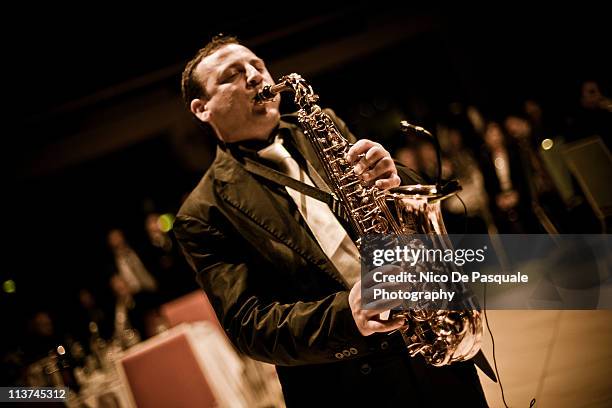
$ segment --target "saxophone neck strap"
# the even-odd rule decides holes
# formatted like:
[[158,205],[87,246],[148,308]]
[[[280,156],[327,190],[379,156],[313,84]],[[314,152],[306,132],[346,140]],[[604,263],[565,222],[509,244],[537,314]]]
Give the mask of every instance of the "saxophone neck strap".
[[281,172],[275,170],[249,158],[245,157],[243,161],[245,169],[250,173],[270,181],[278,185],[291,188],[314,199],[324,202],[329,206],[335,215],[344,219],[343,209],[338,199],[333,194],[294,179]]

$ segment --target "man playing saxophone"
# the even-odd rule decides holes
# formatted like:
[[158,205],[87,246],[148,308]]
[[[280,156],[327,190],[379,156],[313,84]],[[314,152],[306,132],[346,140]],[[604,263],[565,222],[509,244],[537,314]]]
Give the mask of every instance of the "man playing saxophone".
[[[487,406],[473,363],[464,362],[442,367],[430,367],[419,356],[410,358],[398,329],[404,324],[404,319],[381,320],[380,313],[393,307],[393,303],[382,305],[382,310],[367,310],[362,307],[358,252],[344,228],[327,207],[292,188],[259,176],[248,170],[248,162],[270,168],[314,187],[323,188],[327,180],[316,157],[292,115],[280,116],[278,97],[265,104],[257,103],[255,96],[265,85],[274,83],[263,61],[232,37],[216,37],[187,64],[182,77],[183,96],[188,109],[218,141],[217,157],[200,182],[183,204],[175,220],[174,231],[188,260],[196,272],[198,282],[206,292],[229,338],[240,351],[253,358],[275,364],[288,406],[370,405],[383,406],[441,406],[447,404],[475,407]],[[348,140],[354,142],[345,159],[363,180],[383,190],[419,181],[413,172],[395,165],[389,154],[380,144],[364,139],[356,141],[343,122],[329,110],[330,117]]]

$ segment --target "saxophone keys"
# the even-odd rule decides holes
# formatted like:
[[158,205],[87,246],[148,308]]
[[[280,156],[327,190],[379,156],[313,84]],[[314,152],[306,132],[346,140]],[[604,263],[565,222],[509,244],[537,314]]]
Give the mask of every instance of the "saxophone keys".
[[[361,185],[357,185],[355,189],[355,190],[352,191],[346,194],[346,197],[351,197],[360,193],[362,193],[363,189],[363,188]],[[368,202],[362,200],[361,204],[365,204]]]
[[344,190],[345,189],[351,186],[358,184],[360,181],[358,180],[354,180],[356,181],[353,181],[342,186],[340,188]]
[[352,170],[346,174],[345,175],[340,177],[340,181],[343,181],[350,177],[354,177],[354,173]]

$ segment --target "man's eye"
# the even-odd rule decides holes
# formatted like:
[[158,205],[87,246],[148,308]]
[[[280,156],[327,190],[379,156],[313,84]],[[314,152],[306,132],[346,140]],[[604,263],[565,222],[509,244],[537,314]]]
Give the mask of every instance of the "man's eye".
[[239,73],[236,71],[234,71],[227,74],[223,77],[222,82],[230,82],[235,79],[235,78]]

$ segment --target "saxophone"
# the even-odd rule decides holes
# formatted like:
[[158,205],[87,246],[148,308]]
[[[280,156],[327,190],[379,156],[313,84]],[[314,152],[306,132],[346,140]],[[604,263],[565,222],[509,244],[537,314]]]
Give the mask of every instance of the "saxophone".
[[[355,173],[352,165],[345,159],[351,145],[331,119],[318,105],[318,97],[307,82],[298,74],[292,73],[279,79],[277,84],[264,86],[255,97],[255,102],[262,103],[271,100],[279,93],[287,91],[294,94],[294,102],[298,109],[297,117],[302,130],[314,149],[331,185],[332,193],[341,205],[350,227],[349,235],[353,237],[358,248],[363,244],[362,239],[371,234],[390,234],[412,247],[452,248],[441,216],[440,201],[458,191],[442,192],[434,185],[417,185],[403,186],[387,191],[370,186]],[[427,363],[437,367],[472,358],[480,349],[482,326],[479,308],[473,298],[469,298],[466,310],[455,310],[433,309],[429,307],[415,308],[394,312],[394,316],[403,316],[407,323],[400,330],[411,356],[422,355]],[[447,265],[425,265],[440,272],[450,273]],[[424,244],[423,239],[406,239],[407,234],[422,234],[430,241]],[[412,126],[403,122],[402,126]]]

